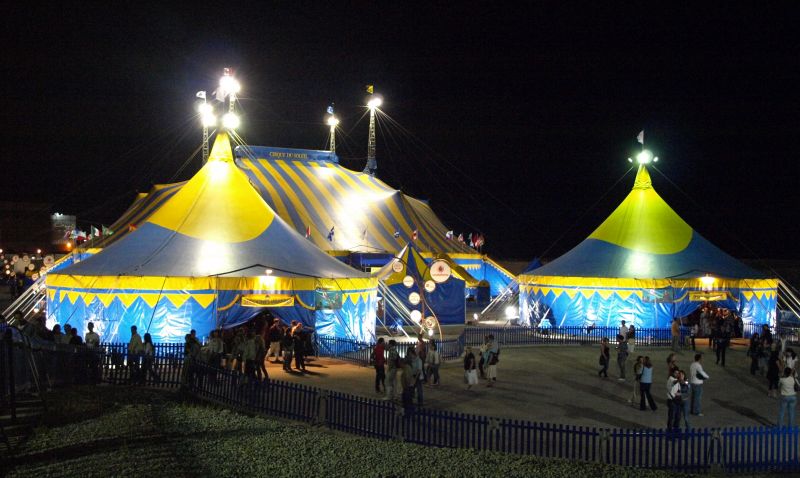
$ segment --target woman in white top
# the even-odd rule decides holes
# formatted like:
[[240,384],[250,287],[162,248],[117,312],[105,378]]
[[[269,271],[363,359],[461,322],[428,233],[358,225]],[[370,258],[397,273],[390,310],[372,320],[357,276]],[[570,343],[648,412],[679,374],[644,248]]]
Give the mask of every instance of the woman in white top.
[[785,354],[784,359],[785,367],[792,369],[792,375],[796,377],[797,365],[797,356],[792,348],[785,349]]
[[787,409],[788,411],[788,420],[785,426],[790,427],[795,426],[795,413],[797,401],[797,393],[795,390],[796,379],[792,376],[792,369],[788,368],[784,369],[783,377],[779,381],[779,387],[781,400],[777,426],[782,428]]

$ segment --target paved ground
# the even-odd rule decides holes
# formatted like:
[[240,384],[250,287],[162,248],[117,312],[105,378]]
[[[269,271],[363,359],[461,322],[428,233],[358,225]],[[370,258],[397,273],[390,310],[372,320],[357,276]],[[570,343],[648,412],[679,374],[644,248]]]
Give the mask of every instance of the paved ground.
[[[459,412],[565,424],[611,427],[663,427],[666,421],[665,392],[667,348],[636,348],[634,355],[649,355],[655,364],[653,395],[659,407],[658,412],[640,411],[627,403],[632,389],[632,382],[618,382],[616,362],[612,351],[612,366],[609,370],[611,378],[606,380],[597,377],[598,346],[547,346],[503,349],[498,370],[499,379],[495,387],[489,388],[482,384],[470,390],[465,389],[461,362],[447,362],[442,367],[442,385],[425,387],[425,406]],[[703,400],[704,417],[691,417],[693,427],[744,426],[768,426],[775,423],[779,401],[766,397],[767,383],[765,377],[749,375],[749,361],[742,346],[729,350],[726,368],[716,365],[712,351],[705,346],[698,346],[698,350],[706,352],[703,365],[712,378],[706,382]],[[328,359],[320,359],[310,363],[308,375],[288,374],[278,365],[269,364],[270,377],[371,397],[379,397],[374,391],[374,369],[352,365]],[[687,371],[694,354],[687,349],[680,354],[679,365]],[[628,362],[628,375],[632,374],[632,361]]]

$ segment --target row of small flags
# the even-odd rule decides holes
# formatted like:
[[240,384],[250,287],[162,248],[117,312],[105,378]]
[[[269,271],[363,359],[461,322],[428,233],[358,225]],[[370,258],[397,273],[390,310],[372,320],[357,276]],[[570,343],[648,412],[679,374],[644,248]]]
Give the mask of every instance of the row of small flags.
[[78,240],[86,240],[90,239],[94,237],[98,237],[109,236],[113,234],[113,231],[105,226],[101,225],[101,228],[99,229],[91,225],[88,233],[85,231],[78,229],[73,229],[69,231],[67,235],[69,239]]
[[485,243],[485,238],[483,234],[477,233],[469,233],[466,240],[462,232],[456,237],[453,230],[449,230],[445,235],[446,239],[451,240],[456,240],[460,242],[468,245],[473,248],[478,248],[482,247]]
[[[463,233],[460,233],[456,238],[453,231],[451,230],[446,232],[445,237],[449,240],[456,240],[477,249],[482,247],[485,243],[485,238],[483,234],[477,233],[469,233],[465,240]],[[327,239],[330,243],[334,241],[335,233],[335,226],[332,226],[327,235]],[[304,238],[311,239],[311,227],[307,225]],[[411,237],[411,241],[416,241],[418,238],[418,230],[415,229],[412,233]],[[399,238],[401,235],[399,231],[394,231],[394,238]],[[366,240],[367,233],[367,229],[365,229],[362,236],[362,240]]]

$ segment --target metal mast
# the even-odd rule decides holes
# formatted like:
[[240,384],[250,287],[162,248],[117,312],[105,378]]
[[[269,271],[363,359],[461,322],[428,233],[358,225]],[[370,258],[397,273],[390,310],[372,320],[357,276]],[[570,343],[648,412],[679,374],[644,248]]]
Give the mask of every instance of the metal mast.
[[334,112],[333,105],[330,105],[327,110],[328,114],[330,115],[327,119],[327,123],[330,128],[330,145],[329,149],[332,153],[336,153],[335,131],[340,121],[334,116]]
[[381,98],[373,95],[367,104],[370,112],[369,132],[368,141],[367,163],[363,172],[372,176],[375,176],[377,168],[376,155],[375,117],[377,108],[382,104]]

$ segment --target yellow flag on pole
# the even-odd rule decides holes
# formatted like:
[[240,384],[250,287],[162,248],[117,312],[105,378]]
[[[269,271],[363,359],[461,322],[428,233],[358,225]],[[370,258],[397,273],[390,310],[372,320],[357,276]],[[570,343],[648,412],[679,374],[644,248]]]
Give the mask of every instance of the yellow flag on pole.
[[370,84],[368,85],[366,85],[366,91],[370,94],[374,94],[374,85]]

